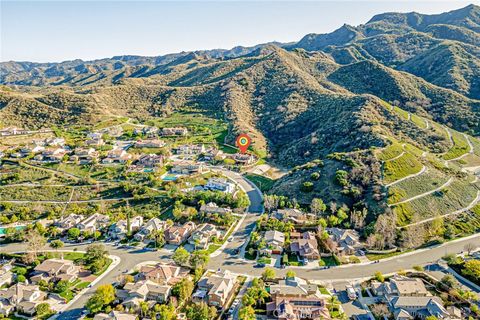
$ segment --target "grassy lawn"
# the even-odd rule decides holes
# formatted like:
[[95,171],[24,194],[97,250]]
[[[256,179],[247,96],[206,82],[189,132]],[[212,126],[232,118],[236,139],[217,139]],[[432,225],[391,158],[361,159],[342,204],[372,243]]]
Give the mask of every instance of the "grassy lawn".
[[63,292],[59,293],[59,297],[60,296],[65,299],[66,299],[67,302],[73,299],[74,295],[74,293],[70,290],[69,289]]
[[88,287],[88,285],[92,282],[85,281],[83,282],[78,283],[76,286],[73,287],[76,289],[81,290]]
[[338,265],[334,257],[323,257],[320,259],[324,262],[325,266],[334,266]]
[[300,266],[301,264],[298,259],[298,256],[294,254],[288,254],[288,262],[289,266]]
[[319,285],[319,290],[322,294],[329,295],[330,295],[329,291],[324,287],[320,286]]
[[93,274],[97,276],[100,275],[105,272],[110,265],[113,261],[112,259],[108,258],[107,257],[107,262],[103,267],[102,269],[95,273]]
[[267,265],[271,263],[271,258],[267,257],[262,257],[260,258],[256,261],[260,264],[263,264]]
[[379,254],[375,254],[367,253],[366,256],[370,261],[380,260],[396,256],[409,252],[413,251],[413,249],[409,250],[403,251],[397,251],[390,253]]
[[275,180],[270,179],[270,178],[259,175],[253,174],[248,174],[244,176],[256,185],[262,192],[266,192],[270,190],[275,182]]
[[221,245],[219,244],[210,244],[207,250],[208,254],[211,254],[221,247]]
[[62,258],[63,256],[63,259],[75,261],[84,259],[85,255],[85,253],[77,252],[48,252],[55,258]]

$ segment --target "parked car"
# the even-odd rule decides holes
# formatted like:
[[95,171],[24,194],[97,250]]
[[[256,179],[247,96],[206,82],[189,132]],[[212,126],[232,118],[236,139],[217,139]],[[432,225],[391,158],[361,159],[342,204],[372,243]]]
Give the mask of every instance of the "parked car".
[[352,286],[346,286],[346,289],[348,297],[351,300],[356,300],[357,298],[357,294]]

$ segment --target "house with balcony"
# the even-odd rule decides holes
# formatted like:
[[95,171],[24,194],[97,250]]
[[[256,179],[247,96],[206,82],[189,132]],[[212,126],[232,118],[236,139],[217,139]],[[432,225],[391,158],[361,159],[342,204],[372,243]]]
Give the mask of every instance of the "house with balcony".
[[221,191],[225,193],[233,193],[235,190],[235,184],[231,182],[230,182],[225,178],[210,178],[205,186],[207,189],[215,191]]
[[150,220],[142,226],[138,232],[134,235],[134,239],[138,241],[144,241],[151,233],[159,231],[159,232],[163,232],[168,226],[166,221],[161,220],[157,218],[153,218]]
[[160,263],[156,265],[145,265],[141,267],[138,273],[135,277],[135,281],[142,281],[146,280],[154,282],[158,284],[165,285],[173,285],[182,279],[179,275],[186,276],[183,274],[181,274],[181,268],[175,265],[171,265]]
[[224,308],[230,297],[234,292],[236,281],[236,276],[232,274],[227,270],[223,271],[219,271],[214,274],[210,275],[199,280],[197,285],[197,289],[192,297],[192,301],[202,301],[207,303],[208,305],[218,307],[216,308],[220,309]]
[[312,232],[303,232],[300,238],[292,240],[290,247],[291,252],[296,254],[305,261],[309,261],[317,260],[321,257],[318,248],[318,243],[315,234]]
[[100,230],[104,228],[110,224],[110,219],[108,216],[97,213],[94,214],[88,217],[79,223],[78,222],[77,228],[78,228],[83,231],[96,232],[94,231]]
[[62,280],[66,281],[71,282],[75,281],[78,277],[79,273],[79,268],[74,265],[73,261],[69,260],[57,259],[47,259],[40,264],[34,268],[34,275],[30,279],[33,283],[37,283],[42,280],[49,282],[51,281],[56,282]]
[[272,301],[267,304],[267,316],[275,319],[288,320],[293,319],[297,320],[306,319],[314,319],[318,320],[323,319],[332,319],[327,308],[327,300],[329,297],[321,294],[317,285],[312,284],[305,280],[297,277],[281,279],[277,284],[271,285],[269,289]]
[[190,222],[187,222],[183,225],[174,225],[166,229],[164,233],[165,239],[165,241],[169,244],[176,245],[180,245],[185,242],[194,230],[195,230],[196,226],[194,222],[188,221]]
[[192,244],[198,249],[207,249],[210,242],[214,237],[221,237],[221,233],[214,225],[207,223],[197,226],[199,227],[194,231],[192,233],[188,240],[188,243]]
[[18,283],[8,288],[0,289],[0,314],[6,315],[7,317],[17,311],[25,314],[32,317],[36,312],[36,306],[44,302],[48,294],[40,290],[39,286],[30,284]]

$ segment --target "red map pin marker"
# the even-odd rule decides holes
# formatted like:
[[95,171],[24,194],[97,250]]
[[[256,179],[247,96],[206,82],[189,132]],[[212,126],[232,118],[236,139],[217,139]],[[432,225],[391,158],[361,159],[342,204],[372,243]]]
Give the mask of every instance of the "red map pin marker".
[[241,153],[245,153],[251,143],[251,138],[246,134],[240,134],[237,138],[236,140],[236,144],[239,149]]

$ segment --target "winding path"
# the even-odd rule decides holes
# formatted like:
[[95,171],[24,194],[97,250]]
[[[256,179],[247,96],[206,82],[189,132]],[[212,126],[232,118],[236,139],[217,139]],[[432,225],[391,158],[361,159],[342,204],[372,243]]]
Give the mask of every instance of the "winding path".
[[409,175],[400,179],[385,185],[385,187],[390,187],[408,179],[418,176],[422,174],[427,171],[427,168],[424,164],[422,168],[418,173],[417,173]]
[[437,188],[423,193],[404,200],[400,201],[396,203],[391,204],[387,205],[390,207],[395,206],[400,204],[405,203],[424,197],[433,193],[439,191],[444,188],[448,186],[453,182],[453,178],[451,176],[444,184]]
[[431,221],[432,221],[440,217],[440,218],[444,218],[449,216],[456,215],[463,213],[470,210],[471,209],[480,201],[480,191],[477,191],[477,193],[476,197],[468,206],[447,214],[434,217],[430,218],[420,221],[406,225],[401,227],[397,227],[397,229],[404,228],[421,224]]

